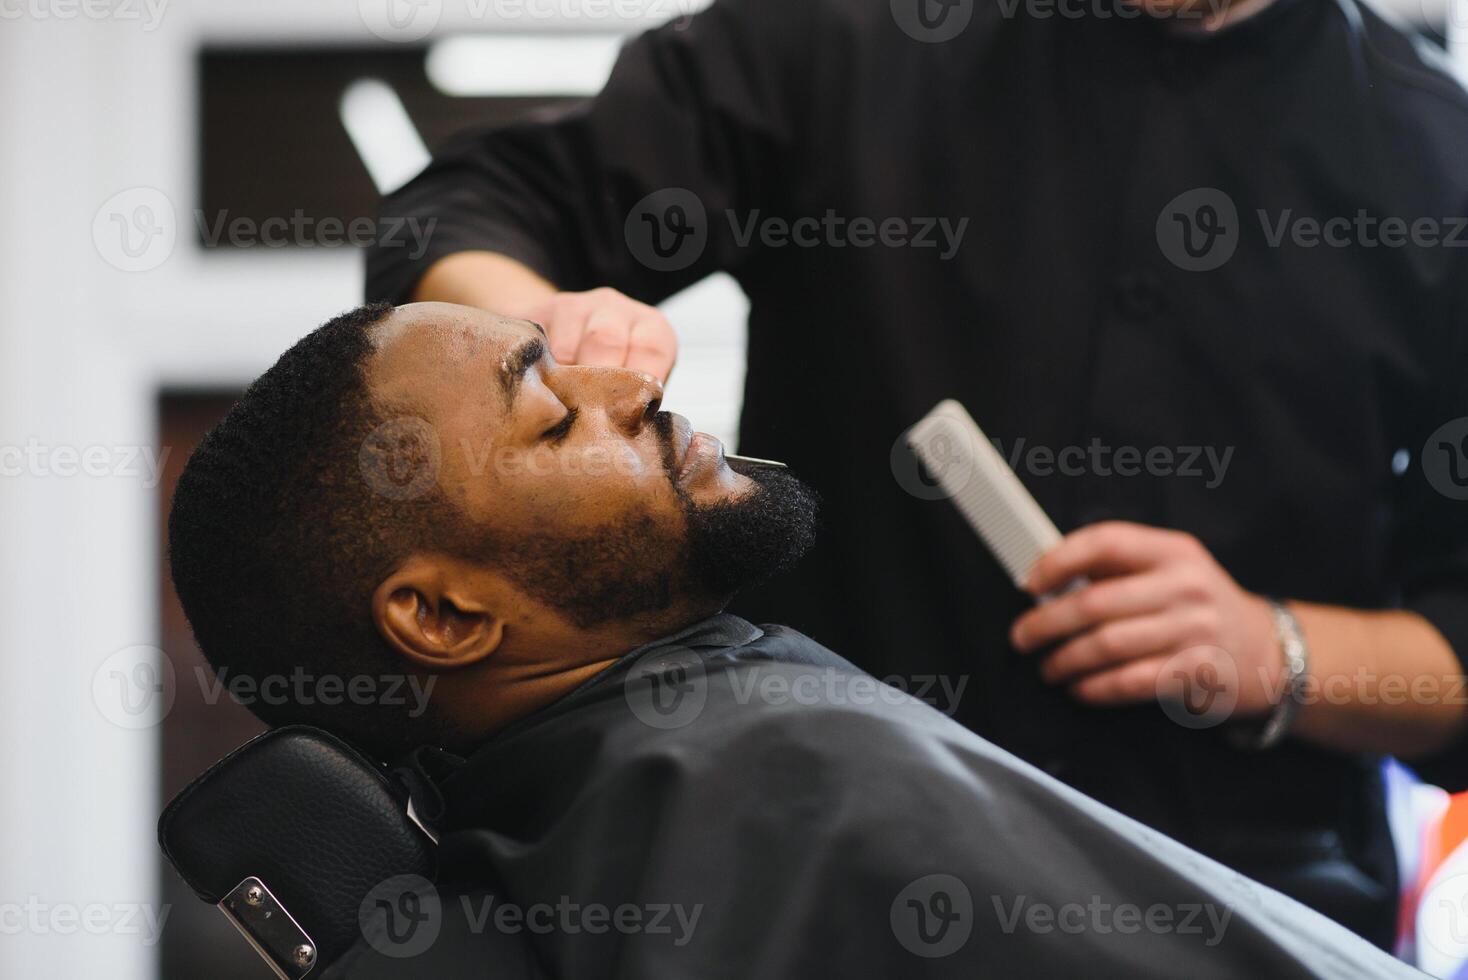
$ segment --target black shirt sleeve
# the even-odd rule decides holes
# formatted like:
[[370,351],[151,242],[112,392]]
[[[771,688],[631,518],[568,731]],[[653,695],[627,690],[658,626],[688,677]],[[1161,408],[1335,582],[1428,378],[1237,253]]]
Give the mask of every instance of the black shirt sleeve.
[[[1423,616],[1443,635],[1458,657],[1460,671],[1468,659],[1468,383],[1468,264],[1447,248],[1442,251],[1453,256],[1441,305],[1443,332],[1438,348],[1443,356],[1424,392],[1411,450],[1414,454],[1405,478],[1399,513],[1398,553],[1402,556],[1404,607]],[[1468,729],[1442,752],[1409,761],[1426,779],[1454,792],[1468,789],[1468,734]],[[1412,688],[1413,678],[1406,678],[1407,697],[1443,698],[1467,711],[1463,677],[1427,678],[1432,683],[1420,692]]]
[[[485,250],[512,256],[567,291],[609,285],[643,301],[655,302],[718,269],[730,269],[736,258],[733,229],[718,217],[750,200],[768,207],[780,200],[810,90],[805,81],[820,3],[783,3],[778,0],[722,0],[697,16],[676,21],[631,40],[622,52],[604,90],[592,100],[552,114],[496,129],[466,132],[445,146],[425,171],[383,202],[383,220],[414,218],[430,229],[428,249],[415,259],[405,249],[377,244],[368,255],[366,292],[369,299],[404,302],[425,270],[440,258],[465,250]],[[676,190],[689,221],[706,225],[707,241],[678,268],[649,268],[627,245],[628,218],[648,195]]]

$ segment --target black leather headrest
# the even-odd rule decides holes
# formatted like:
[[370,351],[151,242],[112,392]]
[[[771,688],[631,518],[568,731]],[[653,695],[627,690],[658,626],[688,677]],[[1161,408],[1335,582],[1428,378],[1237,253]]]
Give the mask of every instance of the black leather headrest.
[[[435,878],[435,847],[423,828],[408,816],[408,794],[383,769],[337,738],[311,727],[278,728],[246,743],[198,777],[170,803],[159,821],[159,841],[164,853],[188,885],[206,902],[221,904],[248,936],[251,928],[235,917],[247,907],[283,910],[288,916],[266,916],[256,923],[277,933],[250,936],[258,944],[277,939],[287,944],[284,951],[261,950],[273,958],[295,952],[299,961],[287,975],[300,976],[341,956],[360,936],[359,909],[372,888],[400,874]],[[292,918],[315,947],[308,952],[290,941]],[[240,888],[249,879],[257,879],[263,887]]]

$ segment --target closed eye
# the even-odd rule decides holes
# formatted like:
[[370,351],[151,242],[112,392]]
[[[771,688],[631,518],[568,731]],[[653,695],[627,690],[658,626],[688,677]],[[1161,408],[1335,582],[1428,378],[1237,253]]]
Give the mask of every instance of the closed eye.
[[560,442],[569,434],[579,414],[579,409],[571,408],[557,424],[548,429],[542,434],[542,438],[554,442]]

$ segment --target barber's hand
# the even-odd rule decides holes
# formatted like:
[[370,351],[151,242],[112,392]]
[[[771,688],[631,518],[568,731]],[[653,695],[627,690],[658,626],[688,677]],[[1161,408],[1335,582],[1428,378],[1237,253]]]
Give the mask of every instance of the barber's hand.
[[1047,682],[1067,685],[1075,698],[1093,705],[1123,705],[1157,699],[1159,673],[1174,654],[1190,649],[1201,657],[1219,657],[1217,647],[1233,657],[1240,683],[1237,717],[1267,713],[1283,667],[1268,601],[1241,588],[1197,539],[1188,534],[1124,522],[1104,522],[1075,531],[1037,561],[1025,586],[1035,597],[1060,589],[1081,575],[1091,583],[1031,609],[1014,622],[1010,640],[1025,654],[1060,644],[1046,655],[1040,671]]
[[613,289],[604,287],[584,292],[559,292],[524,312],[525,317],[541,324],[546,329],[553,357],[562,364],[623,367],[643,372],[665,382],[673,367],[677,353],[677,337],[667,319],[655,308],[636,301]]

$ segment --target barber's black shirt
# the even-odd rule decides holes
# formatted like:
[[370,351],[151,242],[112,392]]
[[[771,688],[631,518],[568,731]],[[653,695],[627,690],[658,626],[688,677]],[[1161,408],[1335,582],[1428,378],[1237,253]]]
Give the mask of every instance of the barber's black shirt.
[[[1468,97],[1425,50],[1350,0],[1285,0],[1215,37],[1182,36],[1119,5],[958,2],[942,24],[917,19],[904,0],[730,0],[631,42],[601,96],[567,113],[462,137],[385,205],[384,214],[439,219],[426,255],[381,246],[369,256],[369,295],[402,300],[432,261],[467,248],[508,253],[570,291],[605,285],[654,302],[718,269],[733,274],[752,300],[741,452],[786,460],[825,495],[826,534],[798,571],[740,601],[743,613],[796,626],[878,676],[931,692],[966,682],[952,712],[963,723],[1096,797],[1323,908],[1379,941],[1390,939],[1395,889],[1374,761],[1292,743],[1262,755],[1239,752],[1218,733],[1174,726],[1157,708],[1090,710],[1045,687],[1005,638],[1024,602],[946,501],[928,499],[896,440],[941,397],[958,397],[1019,467],[1020,476],[1063,531],[1111,517],[1194,532],[1246,589],[1367,609],[1402,604],[1427,616],[1460,652],[1468,643],[1468,423],[1440,428],[1468,415],[1464,327],[1468,306],[1468,148]],[[1434,772],[1457,787],[1465,782],[1460,753]]]

